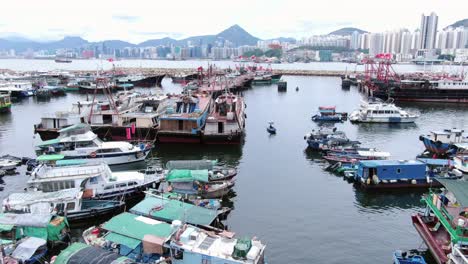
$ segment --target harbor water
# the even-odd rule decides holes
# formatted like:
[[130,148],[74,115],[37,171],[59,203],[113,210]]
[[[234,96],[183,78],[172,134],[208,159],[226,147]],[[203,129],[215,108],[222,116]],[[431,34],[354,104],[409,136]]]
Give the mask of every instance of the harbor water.
[[[355,87],[342,91],[340,78],[283,76],[288,83],[288,92],[277,92],[276,85],[256,86],[243,92],[247,106],[246,141],[240,146],[156,145],[148,164],[163,164],[169,160],[180,159],[217,159],[228,164],[237,166],[239,171],[234,189],[236,196],[231,199],[234,209],[227,219],[227,225],[239,236],[256,236],[266,243],[268,263],[391,263],[391,254],[396,249],[424,248],[422,241],[411,224],[410,214],[422,211],[423,207],[419,200],[422,193],[413,191],[385,192],[364,192],[342,178],[325,170],[326,164],[320,160],[320,156],[307,150],[304,135],[318,126],[310,119],[320,105],[336,105],[338,111],[350,112],[359,106],[361,95]],[[407,110],[420,113],[420,117],[415,124],[404,125],[354,124],[346,122],[337,125],[338,129],[345,131],[348,137],[362,142],[362,146],[374,147],[392,153],[393,159],[414,159],[424,148],[418,137],[431,130],[455,127],[468,129],[468,108],[464,105],[428,104],[407,104],[402,106]],[[34,138],[33,127],[44,113],[70,109],[72,102],[86,99],[84,95],[70,93],[63,97],[53,98],[48,101],[39,101],[35,98],[28,98],[13,105],[11,114],[0,115],[0,154],[9,154],[30,157],[34,156],[34,144],[40,141],[37,134]],[[23,190],[27,177],[22,170],[19,175],[5,176],[1,179],[1,199],[9,193]],[[178,92],[182,88],[166,78],[163,82],[163,92]],[[270,135],[265,131],[269,121],[273,121],[277,130],[277,135]],[[10,67],[0,61],[2,69]]]

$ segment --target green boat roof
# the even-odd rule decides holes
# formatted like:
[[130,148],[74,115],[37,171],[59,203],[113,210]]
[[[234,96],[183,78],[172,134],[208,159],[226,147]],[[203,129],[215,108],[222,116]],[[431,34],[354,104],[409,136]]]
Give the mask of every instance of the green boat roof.
[[115,233],[108,233],[105,237],[106,239],[112,242],[120,245],[124,245],[129,248],[134,249],[138,247],[138,246],[141,242],[141,240],[136,239],[126,236]]
[[57,154],[53,154],[51,155],[42,155],[37,158],[37,161],[55,161],[59,160],[64,159],[64,155]]
[[89,247],[89,246],[83,243],[73,243],[65,249],[61,251],[61,252],[57,257],[55,260],[54,264],[67,264],[70,258],[76,253],[85,248]]
[[37,145],[39,147],[45,146],[52,145],[60,143],[60,141],[57,137],[56,139],[53,139],[44,141]]
[[87,164],[88,162],[87,160],[81,159],[66,159],[64,160],[57,160],[56,165],[59,166],[65,166],[76,165],[80,165]]
[[171,170],[166,177],[167,182],[187,182],[194,181],[207,182],[209,181],[208,170]]
[[[172,222],[174,220],[180,220],[180,221],[195,225],[209,225],[217,218],[217,211],[197,206],[177,200],[168,199],[161,196],[156,197],[151,195],[146,195],[145,199],[130,209],[130,212],[143,215],[160,220],[168,222]],[[157,211],[153,209],[157,207]]]
[[463,207],[468,207],[468,181],[464,181],[453,179],[451,179],[437,178],[437,182],[438,181],[449,191],[453,193],[456,199],[462,206]]
[[14,226],[15,225],[5,224],[0,224],[0,232],[7,232],[12,230]]
[[79,123],[80,124],[76,124],[62,129],[57,132],[62,133],[63,133],[72,131],[78,129],[80,129],[88,127],[88,125],[87,124]]
[[[173,232],[171,225],[166,223],[155,220],[147,217],[135,215],[130,213],[125,212],[121,214],[114,217],[104,224],[103,227],[104,229],[116,234],[129,238],[126,242],[133,246],[134,241],[132,239],[137,240],[140,243],[145,235],[151,235],[166,239],[170,238]],[[123,239],[117,236],[114,236],[110,238],[119,239]]]

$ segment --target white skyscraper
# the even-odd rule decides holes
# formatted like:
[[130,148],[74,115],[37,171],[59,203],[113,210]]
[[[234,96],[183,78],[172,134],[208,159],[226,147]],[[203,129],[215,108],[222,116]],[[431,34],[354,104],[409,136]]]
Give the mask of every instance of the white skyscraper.
[[370,41],[369,54],[372,56],[377,55],[375,54],[383,53],[384,47],[384,35],[380,33],[372,33],[370,36]]
[[429,15],[431,16],[426,16],[422,13],[421,24],[421,31],[420,44],[419,48],[422,49],[434,49],[435,47],[438,22],[438,16],[433,12]]

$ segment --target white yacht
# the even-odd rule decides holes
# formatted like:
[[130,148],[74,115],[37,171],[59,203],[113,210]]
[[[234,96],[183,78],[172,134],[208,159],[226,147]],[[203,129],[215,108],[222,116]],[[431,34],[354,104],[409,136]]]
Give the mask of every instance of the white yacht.
[[373,123],[413,123],[419,116],[418,114],[410,113],[403,110],[391,102],[384,102],[380,100],[373,98],[369,98],[369,101],[362,101],[359,109],[352,112],[348,119],[352,122]]
[[145,160],[151,149],[151,144],[146,144],[134,145],[124,141],[104,142],[94,133],[93,133],[88,125],[84,124],[78,124],[59,130],[60,136],[55,139],[45,141],[38,145],[37,145],[39,153],[56,154],[63,155],[63,159],[85,159],[98,160],[106,163],[109,165],[114,165],[131,163]]
[[39,190],[45,192],[55,192],[61,190],[73,188],[80,188],[84,189],[83,198],[112,199],[124,196],[131,196],[141,192],[150,187],[157,188],[159,184],[164,178],[164,172],[155,170],[133,171],[112,172],[106,163],[102,163],[61,166],[53,166],[46,164],[41,164],[32,171],[27,183],[28,188],[34,190]]

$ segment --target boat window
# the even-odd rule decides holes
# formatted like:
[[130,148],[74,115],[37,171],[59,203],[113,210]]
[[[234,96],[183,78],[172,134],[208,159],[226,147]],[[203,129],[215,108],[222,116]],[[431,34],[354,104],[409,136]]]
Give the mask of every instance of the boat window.
[[91,177],[89,181],[91,184],[97,184],[98,182],[98,177]]
[[370,114],[371,112],[371,110],[369,110],[368,109],[367,114]]
[[373,111],[372,110],[373,114],[378,114],[378,111],[374,110]]
[[384,114],[384,111],[383,110],[379,110],[379,114]]
[[104,190],[114,189],[114,185],[108,185],[106,186],[105,186]]
[[121,183],[116,185],[117,188],[125,187],[128,185],[125,183]]
[[128,185],[129,186],[137,185],[139,183],[135,182],[129,182]]
[[107,149],[100,149],[95,152],[97,153],[108,153],[121,152],[121,149],[117,148],[111,148]]
[[401,173],[401,169],[399,167],[396,172],[398,173],[396,174],[400,174]]
[[75,202],[69,202],[71,203],[67,203],[66,210],[69,211],[76,209],[75,208]]
[[76,148],[81,148],[94,147],[98,146],[92,141],[85,141],[81,142],[77,142],[76,144]]
[[55,210],[58,212],[63,212],[64,210],[64,203],[59,203],[55,206]]

